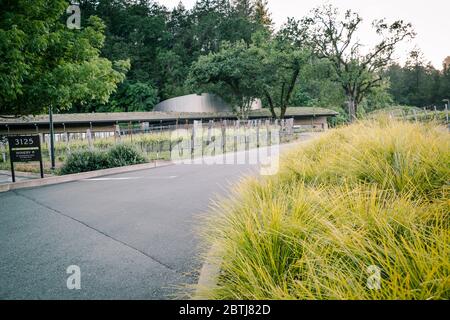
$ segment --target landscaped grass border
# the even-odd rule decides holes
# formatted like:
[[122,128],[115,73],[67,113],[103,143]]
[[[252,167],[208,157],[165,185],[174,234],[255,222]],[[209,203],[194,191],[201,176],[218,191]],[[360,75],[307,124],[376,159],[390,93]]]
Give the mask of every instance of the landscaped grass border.
[[281,172],[275,177],[267,179],[251,179],[239,186],[229,198],[218,201],[213,213],[205,222],[203,233],[207,244],[214,245],[213,260],[206,263],[219,264],[220,272],[216,287],[204,288],[202,296],[212,299],[450,299],[450,244],[449,221],[450,141],[447,129],[430,124],[408,123],[385,119],[373,121],[365,121],[330,132],[308,146],[294,151],[283,159]]

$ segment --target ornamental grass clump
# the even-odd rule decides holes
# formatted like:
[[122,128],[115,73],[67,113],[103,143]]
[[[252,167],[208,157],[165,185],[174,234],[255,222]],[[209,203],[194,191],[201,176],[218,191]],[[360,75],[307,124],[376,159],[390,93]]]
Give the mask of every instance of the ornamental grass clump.
[[450,245],[449,220],[450,204],[448,195],[450,174],[450,156],[449,133],[443,128],[427,125],[383,120],[363,122],[332,131],[305,146],[295,150],[284,157],[279,175],[266,179],[249,179],[236,188],[232,196],[217,202],[214,214],[205,222],[204,237],[215,249],[210,262],[220,265],[220,273],[215,288],[200,288],[203,296],[212,299],[450,299]]

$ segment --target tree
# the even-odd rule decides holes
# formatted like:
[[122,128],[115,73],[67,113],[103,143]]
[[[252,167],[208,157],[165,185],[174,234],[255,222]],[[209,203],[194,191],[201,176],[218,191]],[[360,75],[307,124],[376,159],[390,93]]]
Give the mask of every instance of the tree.
[[411,52],[404,68],[397,64],[391,64],[385,73],[385,77],[390,79],[390,86],[389,91],[392,95],[395,102],[399,104],[419,107],[423,107],[442,104],[444,98],[440,89],[445,81],[445,73],[438,71],[429,63],[427,63],[423,53],[417,48]]
[[155,77],[157,85],[160,91],[159,95],[162,101],[174,97],[183,95],[189,93],[185,90],[184,83],[186,79],[186,75],[189,71],[189,69],[183,61],[181,57],[177,55],[174,50],[169,50],[161,49],[156,58],[155,64],[159,66],[159,71],[158,76]]
[[[307,49],[294,46],[292,42],[288,41],[284,38],[285,33],[282,29],[278,35],[273,39],[268,39],[263,36],[259,41],[258,39],[253,47],[254,55],[259,57],[261,66],[260,73],[258,77],[260,85],[260,95],[269,107],[273,118],[284,118],[288,107],[291,103],[295,91],[298,84],[301,71],[310,56],[310,52]],[[275,109],[280,109],[278,116]]]
[[191,34],[193,40],[194,50],[198,53],[197,57],[201,54],[206,54],[218,51],[222,41],[229,40],[231,38],[226,39],[226,34],[222,31],[225,26],[225,19],[230,16],[231,8],[229,1],[225,0],[198,0],[191,12],[192,18],[195,22],[192,27]]
[[267,0],[256,0],[254,6],[253,11],[253,17],[256,22],[257,23],[269,29],[271,29],[273,22],[268,8],[268,4]]
[[126,81],[123,86],[122,86],[114,100],[112,104],[113,111],[129,112],[146,111],[151,111],[158,102],[158,94],[157,90],[150,85],[146,83],[137,82],[133,83]]
[[136,1],[124,0],[82,0],[80,6],[83,13],[83,19],[89,19],[90,16],[98,16],[106,22],[106,39],[104,47],[102,49],[102,55],[111,60],[130,58],[131,64],[131,68],[127,77],[130,81],[152,82],[159,70],[154,62],[161,47],[166,47],[171,39],[166,27],[167,15],[166,9],[153,1],[147,0]]
[[55,107],[62,110],[67,109],[74,103],[83,103],[94,100],[104,103],[115,90],[118,83],[124,80],[126,71],[129,67],[129,62],[124,60],[112,62],[107,59],[98,57],[104,42],[104,25],[98,17],[92,17],[87,20],[81,30],[69,30],[63,23],[61,18],[66,10],[68,3],[62,0],[45,0],[33,1],[19,0],[1,2],[0,17],[0,114],[16,116],[26,114],[34,114],[46,111],[49,107]]
[[232,3],[234,8],[239,15],[245,18],[250,19],[253,13],[254,9],[254,5],[252,0],[233,0]]
[[439,97],[442,101],[445,99],[450,99],[450,68],[446,68],[442,71],[442,75],[441,80],[439,86]]
[[408,97],[409,93],[409,90],[407,82],[407,75],[406,71],[400,64],[396,63],[392,63],[385,72],[384,77],[390,81],[390,86],[389,91],[393,98],[394,102],[400,105],[411,105]]
[[[406,76],[405,78],[408,89],[407,95],[409,104],[419,107],[422,107],[436,103],[436,100],[440,100],[438,97],[439,77],[439,73],[430,63],[426,63],[424,56],[420,49],[415,48],[411,53],[405,65],[405,70]],[[442,101],[438,101],[439,104]]]
[[[330,62],[326,59],[319,59],[312,55],[309,60],[311,60],[302,69],[299,78],[299,83],[294,93],[292,100],[292,104],[296,106],[315,107],[320,107],[329,108],[339,112],[343,117],[347,114],[342,108],[345,102],[345,95],[341,86],[335,80],[335,72]],[[349,120],[346,116],[345,120]]]
[[411,25],[400,20],[389,24],[382,20],[374,21],[373,26],[377,34],[382,39],[375,47],[366,54],[362,54],[360,50],[362,45],[356,38],[356,33],[361,25],[362,19],[358,14],[348,10],[341,20],[339,16],[339,11],[331,6],[327,5],[313,10],[310,17],[304,19],[303,22],[309,30],[309,39],[318,57],[330,60],[336,72],[336,78],[344,89],[347,99],[348,112],[351,121],[357,118],[358,106],[361,102],[374,88],[378,87],[383,84],[382,72],[384,68],[392,62],[392,56],[398,43],[415,35]]
[[188,81],[188,86],[194,89],[197,93],[208,92],[217,94],[233,107],[236,113],[240,118],[244,119],[248,118],[249,113],[252,104],[258,96],[259,85],[258,80],[260,62],[257,56],[252,53],[247,45],[244,41],[240,41],[233,44],[227,43],[222,44],[222,48],[219,52],[200,57],[199,60],[192,65]]

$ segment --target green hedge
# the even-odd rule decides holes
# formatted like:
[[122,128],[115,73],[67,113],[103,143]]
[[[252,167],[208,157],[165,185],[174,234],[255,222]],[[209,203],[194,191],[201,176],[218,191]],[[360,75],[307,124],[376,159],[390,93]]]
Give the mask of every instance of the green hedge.
[[145,157],[135,146],[126,144],[119,144],[105,151],[93,150],[79,150],[74,152],[69,155],[61,169],[60,173],[64,175],[98,170],[131,165],[140,164],[147,162]]
[[135,147],[131,145],[123,144],[119,144],[109,149],[108,154],[108,160],[110,167],[119,167],[137,164],[141,164],[146,162],[146,159],[142,153]]

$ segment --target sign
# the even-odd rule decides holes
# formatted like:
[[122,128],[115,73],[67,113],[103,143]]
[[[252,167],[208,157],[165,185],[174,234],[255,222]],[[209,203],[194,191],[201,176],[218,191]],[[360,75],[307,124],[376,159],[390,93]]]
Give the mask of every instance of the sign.
[[14,162],[27,162],[36,161],[40,162],[41,179],[44,177],[43,171],[43,167],[40,142],[40,137],[36,135],[32,136],[12,136],[8,137],[9,148],[10,152],[10,161],[11,163],[12,179],[14,183],[15,181]]
[[39,150],[16,150],[12,152],[11,157],[12,161],[17,162],[25,162],[36,161],[40,161],[40,159],[41,155]]

